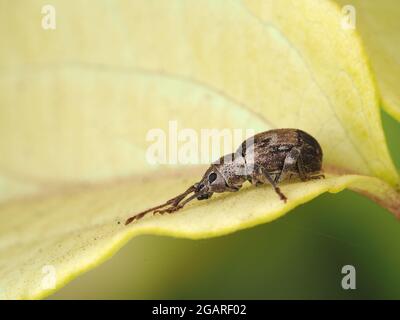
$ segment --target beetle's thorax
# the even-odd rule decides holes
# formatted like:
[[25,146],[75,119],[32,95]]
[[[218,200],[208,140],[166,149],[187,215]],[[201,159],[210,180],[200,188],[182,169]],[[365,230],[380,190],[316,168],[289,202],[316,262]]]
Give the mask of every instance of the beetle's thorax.
[[247,171],[245,159],[241,155],[236,153],[237,154],[230,154],[223,157],[217,162],[213,164],[214,168],[219,171],[220,174],[224,177],[227,187],[234,188],[240,188],[247,179]]

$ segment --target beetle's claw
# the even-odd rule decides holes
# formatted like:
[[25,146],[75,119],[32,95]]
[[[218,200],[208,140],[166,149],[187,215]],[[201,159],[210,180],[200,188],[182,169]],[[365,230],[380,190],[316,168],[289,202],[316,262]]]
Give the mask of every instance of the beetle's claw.
[[281,191],[279,187],[275,187],[275,190],[278,195],[279,195],[280,199],[286,203],[287,202],[287,198]]

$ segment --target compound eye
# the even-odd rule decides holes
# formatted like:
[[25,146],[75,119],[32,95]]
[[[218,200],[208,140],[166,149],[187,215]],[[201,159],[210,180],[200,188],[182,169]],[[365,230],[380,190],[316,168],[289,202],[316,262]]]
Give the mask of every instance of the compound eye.
[[214,182],[217,178],[217,174],[214,172],[212,172],[209,176],[208,178],[210,183]]

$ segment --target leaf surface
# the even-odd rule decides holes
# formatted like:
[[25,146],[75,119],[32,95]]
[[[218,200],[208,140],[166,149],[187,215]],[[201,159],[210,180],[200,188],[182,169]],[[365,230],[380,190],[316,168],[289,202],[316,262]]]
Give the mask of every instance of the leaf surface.
[[[376,90],[358,37],[354,32],[344,33],[339,24],[341,14],[337,6],[328,1],[205,1],[123,1],[96,1],[78,2],[54,1],[58,19],[56,31],[43,30],[40,25],[42,1],[18,2],[1,2],[0,35],[6,44],[0,54],[0,200],[0,294],[7,298],[38,298],[48,295],[82,272],[92,268],[109,257],[133,236],[148,233],[194,238],[217,236],[273,220],[324,192],[337,192],[348,187],[370,197],[399,216],[398,174],[388,152],[381,124]],[[149,130],[159,128],[168,133],[170,120],[177,121],[179,129],[190,128],[200,133],[203,128],[230,129],[252,129],[257,132],[280,127],[296,127],[311,133],[321,143],[324,153],[324,168],[328,178],[324,180],[287,184],[281,187],[290,200],[285,205],[269,187],[245,187],[241,192],[220,195],[206,201],[191,203],[188,207],[173,215],[151,216],[125,227],[123,223],[130,215],[171,198],[199,179],[206,166],[150,165],[145,157],[150,142],[145,139]],[[49,288],[44,271],[45,266],[52,266],[56,272],[55,288]]]
[[[360,33],[370,59],[373,70],[376,74],[376,78],[383,102],[383,107],[391,116],[400,121],[400,90],[399,86],[400,72],[400,58],[398,53],[400,52],[400,24],[400,8],[397,1],[393,0],[374,1],[357,0],[350,3],[355,7],[356,17],[356,26]],[[337,0],[338,4],[347,5],[349,1]]]

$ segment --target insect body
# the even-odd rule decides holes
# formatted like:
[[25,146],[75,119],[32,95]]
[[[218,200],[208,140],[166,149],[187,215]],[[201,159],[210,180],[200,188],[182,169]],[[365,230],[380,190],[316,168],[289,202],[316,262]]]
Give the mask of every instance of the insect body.
[[307,133],[298,129],[276,129],[260,133],[244,141],[235,153],[224,156],[210,166],[200,181],[189,187],[186,191],[162,204],[144,211],[128,219],[125,224],[128,224],[134,220],[142,218],[147,212],[160,213],[171,213],[183,208],[185,204],[195,199],[202,200],[210,198],[214,193],[231,192],[238,191],[244,182],[248,181],[257,186],[263,184],[270,184],[283,202],[287,202],[287,198],[281,191],[278,186],[280,182],[293,179],[299,179],[303,181],[314,179],[325,178],[321,173],[322,163],[322,150],[317,140]]

